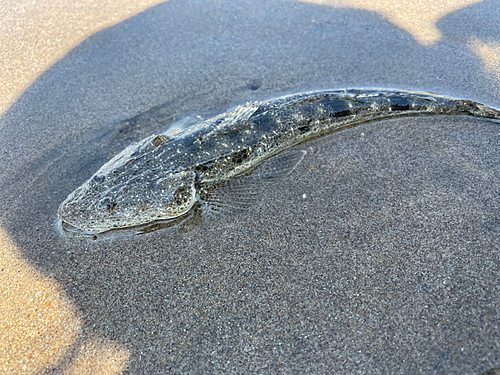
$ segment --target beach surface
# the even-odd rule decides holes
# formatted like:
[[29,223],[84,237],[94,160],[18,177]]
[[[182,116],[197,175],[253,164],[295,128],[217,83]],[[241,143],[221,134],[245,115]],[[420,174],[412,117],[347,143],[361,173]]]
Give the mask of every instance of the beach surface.
[[181,225],[141,235],[122,233],[93,240],[62,237],[57,228],[57,207],[68,195],[129,144],[165,130],[185,117],[206,119],[245,103],[302,91],[334,88],[377,87],[428,91],[500,107],[500,5],[494,1],[410,1],[403,10],[386,1],[267,1],[219,0],[95,2],[91,1],[7,1],[0,4],[0,153],[0,353],[0,372],[13,373],[189,374],[194,373],[442,373],[479,374],[500,366],[500,123],[468,117],[401,118],[362,125],[300,145],[308,153],[291,175],[267,183],[254,207],[245,212],[206,218],[197,211]]

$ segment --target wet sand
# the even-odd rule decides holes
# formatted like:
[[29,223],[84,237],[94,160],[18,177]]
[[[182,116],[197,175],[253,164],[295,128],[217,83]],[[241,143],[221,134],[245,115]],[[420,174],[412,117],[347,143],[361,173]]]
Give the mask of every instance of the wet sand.
[[159,230],[147,235],[109,238],[101,241],[65,240],[55,230],[56,210],[61,201],[109,159],[131,142],[166,129],[171,122],[189,115],[212,116],[242,103],[310,89],[350,87],[381,87],[415,89],[477,100],[500,108],[498,45],[500,7],[491,1],[442,12],[434,25],[440,33],[413,35],[397,26],[387,14],[357,6],[339,7],[289,1],[223,2],[171,1],[155,6],[87,37],[36,78],[23,70],[23,82],[33,82],[28,86],[7,85],[9,101],[0,119],[2,163],[0,174],[0,210],[3,308],[0,354],[0,371],[27,373],[49,369],[64,373],[170,373],[389,373],[480,373],[500,365],[498,295],[500,263],[499,124],[466,117],[400,119],[364,125],[302,145],[309,153],[293,174],[270,185],[251,212],[209,220],[193,219],[176,228]]

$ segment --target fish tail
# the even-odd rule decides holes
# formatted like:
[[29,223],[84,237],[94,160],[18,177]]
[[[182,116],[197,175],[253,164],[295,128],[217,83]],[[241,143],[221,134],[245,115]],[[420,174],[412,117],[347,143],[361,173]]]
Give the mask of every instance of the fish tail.
[[483,104],[472,101],[467,100],[463,100],[462,103],[466,113],[469,115],[477,117],[500,120],[500,110],[487,106]]

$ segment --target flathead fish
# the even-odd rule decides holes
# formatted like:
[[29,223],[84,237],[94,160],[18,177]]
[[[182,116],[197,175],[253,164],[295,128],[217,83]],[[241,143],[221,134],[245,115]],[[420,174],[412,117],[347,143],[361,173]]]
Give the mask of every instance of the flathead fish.
[[[223,114],[194,126],[172,137],[167,134],[155,134],[129,146],[99,169],[92,177],[68,196],[58,209],[58,216],[63,223],[83,233],[96,234],[114,229],[131,227],[162,220],[174,219],[187,213],[196,201],[203,199],[203,194],[210,189],[242,175],[258,166],[266,160],[302,142],[328,134],[341,129],[372,121],[396,117],[448,115],[465,115],[500,120],[500,111],[476,102],[451,98],[430,93],[399,90],[371,89],[343,89],[300,93],[243,105],[228,113]],[[303,153],[291,153],[292,157],[284,158],[292,167],[301,160]]]

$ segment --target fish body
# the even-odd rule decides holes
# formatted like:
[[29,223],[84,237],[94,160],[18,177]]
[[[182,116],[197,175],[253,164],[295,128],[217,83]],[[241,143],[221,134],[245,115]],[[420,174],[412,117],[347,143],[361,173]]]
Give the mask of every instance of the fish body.
[[396,117],[435,115],[467,115],[500,120],[500,111],[473,101],[456,99],[429,93],[399,90],[371,89],[344,89],[300,93],[259,102],[249,103],[194,126],[171,138],[166,134],[153,135],[129,146],[103,166],[86,182],[72,193],[59,207],[58,214],[61,221],[85,233],[101,233],[109,230],[140,225],[160,220],[173,219],[187,213],[199,198],[201,191],[239,176],[254,168],[267,159],[302,142],[345,128],[372,121]]

